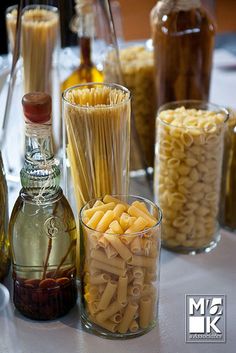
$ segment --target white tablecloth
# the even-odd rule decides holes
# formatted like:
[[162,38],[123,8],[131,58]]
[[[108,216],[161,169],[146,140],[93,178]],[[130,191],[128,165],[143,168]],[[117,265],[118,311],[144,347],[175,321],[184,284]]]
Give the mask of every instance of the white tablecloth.
[[[75,308],[66,316],[58,320],[47,322],[35,322],[22,317],[14,308],[11,302],[0,312],[0,353],[102,353],[106,352],[119,353],[194,353],[198,352],[213,353],[232,353],[236,351],[236,240],[236,234],[222,232],[222,238],[217,248],[208,254],[202,254],[195,256],[174,254],[163,250],[161,257],[161,278],[159,312],[159,319],[158,326],[146,335],[138,338],[126,341],[112,341],[99,338],[82,330],[79,320],[79,307]],[[223,294],[227,296],[226,343],[185,343],[185,294]],[[235,66],[236,58],[224,51],[216,50],[214,58],[214,67],[212,79],[211,101],[220,104],[236,108],[236,71],[231,70],[231,64]],[[132,184],[133,193],[147,195],[147,190],[142,189],[142,185]],[[11,206],[15,197],[12,192],[10,196]]]

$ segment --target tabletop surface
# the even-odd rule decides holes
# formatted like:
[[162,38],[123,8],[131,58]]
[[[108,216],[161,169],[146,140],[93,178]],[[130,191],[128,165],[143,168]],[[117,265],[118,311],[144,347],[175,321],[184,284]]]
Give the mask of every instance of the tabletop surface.
[[[187,255],[181,255],[162,250],[161,255],[161,276],[158,325],[152,331],[141,337],[124,341],[115,341],[103,339],[83,331],[79,319],[80,315],[78,305],[66,316],[54,321],[46,322],[31,321],[21,316],[14,308],[11,301],[0,311],[0,353],[102,353],[106,352],[119,353],[139,353],[143,352],[154,353],[193,353],[198,352],[213,353],[232,353],[236,351],[236,303],[235,299],[236,291],[236,235],[222,230],[221,241],[213,251],[207,254],[200,254],[195,256]],[[185,295],[226,295],[226,343],[185,343]],[[214,57],[214,67],[212,77],[211,101],[215,103],[236,108],[235,94],[236,90],[236,72],[235,67],[236,59],[232,54],[221,49],[216,49]],[[131,183],[132,193],[150,197],[148,190],[143,188],[143,181]],[[15,196],[11,192],[10,197],[11,206]],[[9,288],[11,283],[9,278],[5,284]]]

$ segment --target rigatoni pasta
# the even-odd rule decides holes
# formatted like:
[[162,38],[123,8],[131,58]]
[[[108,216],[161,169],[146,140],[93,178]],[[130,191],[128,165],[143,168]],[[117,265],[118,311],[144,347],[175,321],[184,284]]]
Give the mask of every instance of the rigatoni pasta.
[[[151,212],[145,205],[134,201],[130,206],[123,198],[121,201],[106,194],[102,201],[105,205],[113,203],[113,209],[107,209],[104,213],[100,221],[101,229],[107,229],[101,233],[86,226],[95,220],[95,213],[89,211],[95,208],[101,208],[103,204],[99,203],[93,208],[94,202],[84,207],[81,212],[81,221],[85,250],[85,257],[82,293],[84,302],[84,314],[86,319],[111,333],[121,334],[139,334],[155,325],[158,278],[158,265],[160,246],[160,214],[155,211]],[[135,218],[133,224],[142,223],[142,227],[137,229],[137,233],[131,233],[122,228],[123,224],[121,220],[125,216]],[[107,223],[107,214],[113,213],[119,205],[119,216]],[[94,234],[96,232],[98,248],[94,249]],[[137,217],[128,215],[129,208],[133,209],[132,215],[137,213]],[[117,222],[123,231],[117,231]],[[156,223],[150,229],[149,222]],[[146,216],[141,218],[139,210]],[[129,227],[128,222],[124,222],[125,226]],[[153,310],[153,317],[149,311]]]

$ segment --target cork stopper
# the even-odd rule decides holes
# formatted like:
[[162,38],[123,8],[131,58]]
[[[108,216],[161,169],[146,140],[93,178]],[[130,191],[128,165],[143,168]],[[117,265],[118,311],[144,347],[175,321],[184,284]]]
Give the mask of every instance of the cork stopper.
[[28,120],[33,123],[37,123],[42,124],[46,123],[50,121],[51,117],[52,104],[51,97],[49,94],[42,92],[31,92],[33,93],[28,93],[24,95],[22,99],[22,103],[24,114],[27,119]]

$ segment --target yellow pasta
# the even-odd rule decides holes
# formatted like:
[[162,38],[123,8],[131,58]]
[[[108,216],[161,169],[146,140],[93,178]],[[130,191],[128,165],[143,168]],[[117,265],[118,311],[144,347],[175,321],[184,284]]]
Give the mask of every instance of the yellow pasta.
[[[111,332],[117,332],[121,333],[132,332],[136,332],[140,329],[142,329],[140,311],[141,301],[146,302],[142,298],[151,297],[151,309],[155,318],[156,312],[153,305],[156,297],[156,290],[152,283],[157,279],[158,273],[156,267],[157,259],[159,255],[160,235],[155,228],[150,228],[150,223],[157,224],[157,220],[148,211],[144,203],[138,202],[126,207],[115,198],[115,200],[107,195],[104,199],[104,205],[97,203],[93,209],[97,209],[98,212],[103,214],[96,226],[106,230],[101,232],[90,230],[86,230],[86,240],[85,244],[93,244],[86,247],[86,262],[84,268],[85,272],[84,281],[85,285],[83,294],[86,302],[86,310],[91,321],[97,325]],[[96,223],[97,217],[96,213],[92,214],[88,213],[88,218],[87,223]],[[115,205],[112,209],[106,210],[100,208],[113,202]],[[107,214],[111,218],[109,222],[103,217]],[[125,223],[127,233],[124,233],[122,222]],[[145,325],[145,318],[142,314],[142,325]],[[151,320],[151,313],[149,316],[149,324]],[[125,211],[130,211],[129,215]],[[140,216],[141,213],[145,217]]]
[[105,231],[109,226],[112,221],[113,221],[114,217],[114,212],[112,210],[108,210],[100,220],[96,227],[96,230],[99,232],[105,232]]
[[125,234],[127,234],[139,232],[145,229],[146,226],[147,228],[148,223],[147,219],[141,218],[143,217],[138,217],[134,222],[125,232]]
[[111,301],[116,291],[117,287],[117,282],[111,281],[109,282],[108,282],[104,291],[102,295],[98,306],[98,310],[104,310],[107,308]]
[[126,210],[129,206],[126,202],[122,201],[121,200],[116,198],[109,195],[107,195],[103,198],[103,202],[106,203],[110,203],[112,202],[116,204],[121,204],[125,206],[125,208]]
[[148,226],[153,227],[156,223],[156,221],[154,220],[149,216],[145,213],[139,209],[133,206],[131,206],[128,208],[128,212],[131,216],[140,217],[141,217],[148,221],[147,227]]
[[129,327],[129,331],[133,333],[138,331],[139,327],[139,326],[136,320],[132,320],[130,326]]
[[92,208],[99,207],[97,206],[102,206],[104,203],[100,200],[96,200],[96,202],[94,204]]
[[142,328],[147,328],[150,322],[151,315],[152,303],[151,298],[149,297],[144,297],[140,299],[140,321],[139,321],[141,329]]
[[122,333],[126,333],[127,332],[132,321],[135,313],[138,309],[138,305],[136,303],[132,303],[130,302],[127,307],[125,311],[124,315],[118,327],[118,332]]
[[105,248],[105,252],[106,254],[109,259],[112,258],[116,257],[118,254],[118,252],[113,248],[115,247],[110,246],[112,245],[108,243],[108,246]]
[[96,275],[98,276],[89,276],[89,283],[91,284],[95,284],[93,285],[98,284],[96,285],[106,283],[110,280],[110,276],[108,274],[104,273],[100,274]]
[[90,264],[91,271],[92,270],[103,270],[110,273],[120,276],[124,276],[126,274],[127,270],[125,269],[123,270],[117,267],[111,266],[105,263],[99,261],[93,260],[92,260]]
[[120,217],[122,214],[127,208],[125,205],[119,203],[118,205],[117,203],[113,211],[114,213],[114,218],[118,220],[120,219]]
[[106,204],[92,208],[88,209],[89,210],[84,210],[83,215],[83,216],[91,218],[95,212],[100,211],[106,212],[108,210],[113,210],[115,206],[115,203],[113,202]]
[[115,301],[110,306],[109,305],[107,309],[102,311],[97,314],[96,319],[99,322],[103,322],[107,320],[109,318],[114,314],[118,312],[124,305]]
[[133,255],[131,259],[129,260],[128,261],[129,264],[134,266],[151,267],[151,268],[155,267],[156,261],[156,259],[154,258],[147,257],[143,256],[139,256]]
[[121,257],[123,259],[126,261],[130,259],[132,256],[132,254],[127,247],[123,244],[119,238],[119,237],[113,235],[107,234],[105,234],[105,237],[117,251]]
[[124,232],[119,223],[117,220],[115,220],[111,222],[109,226],[109,227],[113,232],[113,234],[123,234]]
[[91,257],[96,260],[104,263],[108,265],[110,265],[121,269],[125,269],[125,261],[121,258],[116,258],[108,259],[106,255],[103,250],[92,250],[91,253]]
[[118,282],[117,297],[117,301],[122,304],[126,304],[127,300],[127,291],[128,279],[127,275],[123,276],[120,276]]
[[96,211],[87,223],[87,226],[91,228],[96,229],[97,226],[99,222],[104,215],[104,212],[102,211]]
[[141,242],[141,240],[139,236],[138,236],[136,237],[135,237],[133,241],[132,241],[130,245],[130,249],[132,252],[133,253],[138,254],[136,253],[140,253],[142,247]]

